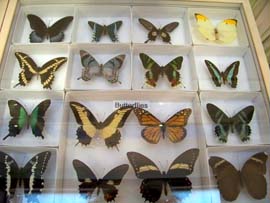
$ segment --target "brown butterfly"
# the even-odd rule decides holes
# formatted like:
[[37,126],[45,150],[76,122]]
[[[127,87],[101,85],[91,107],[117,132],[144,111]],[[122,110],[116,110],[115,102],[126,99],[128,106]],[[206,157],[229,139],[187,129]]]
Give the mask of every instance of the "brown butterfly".
[[147,40],[143,43],[147,43],[149,41],[155,41],[158,36],[160,36],[162,38],[163,42],[170,43],[171,43],[171,38],[169,34],[169,32],[171,32],[180,24],[177,22],[173,22],[168,24],[161,28],[157,28],[150,22],[142,18],[139,18],[139,22],[149,31],[148,36],[148,40]]
[[223,198],[227,201],[232,201],[236,200],[240,192],[241,185],[245,186],[248,192],[253,198],[258,200],[260,199],[264,199],[267,193],[267,184],[265,176],[266,172],[266,163],[268,156],[263,152],[252,155],[248,160],[247,160],[241,170],[242,171],[238,171],[231,163],[224,159],[220,157],[214,156],[210,157],[209,161],[209,165],[210,165],[217,180],[218,187]]
[[165,135],[167,135],[170,141],[174,143],[180,142],[180,141],[184,139],[187,133],[185,128],[183,127],[187,125],[188,118],[192,112],[193,111],[189,108],[183,109],[179,111],[169,118],[166,122],[162,122],[145,109],[138,108],[134,108],[134,112],[137,117],[141,126],[146,126],[141,132],[141,136],[148,142],[152,144],[157,144],[162,136],[164,140],[165,139]]

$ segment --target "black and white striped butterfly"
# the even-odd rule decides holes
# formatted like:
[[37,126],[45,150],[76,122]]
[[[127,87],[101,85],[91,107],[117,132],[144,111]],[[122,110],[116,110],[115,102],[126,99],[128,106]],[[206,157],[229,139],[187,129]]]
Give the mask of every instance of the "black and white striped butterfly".
[[24,189],[24,193],[27,199],[27,202],[38,202],[37,195],[41,193],[44,186],[44,182],[43,175],[46,169],[49,160],[52,152],[46,151],[42,152],[36,155],[29,161],[26,164],[23,168],[20,168],[15,160],[11,156],[4,152],[0,151],[0,202],[5,203],[9,202],[14,196],[16,189],[17,185],[21,186],[23,183]]

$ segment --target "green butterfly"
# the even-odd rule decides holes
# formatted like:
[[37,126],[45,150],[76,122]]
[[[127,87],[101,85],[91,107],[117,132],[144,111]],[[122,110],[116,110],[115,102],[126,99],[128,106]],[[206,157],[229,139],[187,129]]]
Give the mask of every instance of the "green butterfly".
[[9,100],[8,103],[9,108],[11,117],[12,117],[10,121],[9,122],[9,133],[5,138],[4,136],[3,141],[9,137],[15,137],[20,133],[23,128],[27,127],[28,130],[30,124],[32,131],[35,137],[40,137],[44,140],[44,137],[42,133],[44,126],[44,122],[45,124],[44,118],[43,118],[47,110],[51,103],[51,100],[47,99],[38,104],[34,109],[31,114],[29,116],[25,108],[18,102],[14,100]]

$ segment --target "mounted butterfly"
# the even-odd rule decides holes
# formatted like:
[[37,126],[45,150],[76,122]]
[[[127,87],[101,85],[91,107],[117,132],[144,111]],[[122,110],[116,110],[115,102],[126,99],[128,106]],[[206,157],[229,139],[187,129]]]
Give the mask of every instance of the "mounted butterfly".
[[46,170],[48,162],[51,156],[51,151],[45,151],[38,154],[31,158],[31,160],[27,162],[23,168],[20,168],[15,160],[11,156],[4,152],[0,151],[0,175],[1,179],[0,184],[0,192],[1,196],[0,197],[1,203],[6,203],[11,202],[10,200],[14,197],[17,186],[21,187],[22,184],[24,187],[24,192],[26,199],[27,197],[27,202],[38,202],[37,195],[41,194],[44,187],[44,180],[43,175]]
[[81,63],[84,68],[82,71],[82,75],[77,79],[83,79],[81,80],[87,81],[91,80],[94,76],[103,76],[108,82],[113,83],[122,83],[118,80],[119,76],[119,72],[125,58],[125,55],[119,55],[111,59],[107,62],[104,64],[99,64],[93,56],[92,56],[87,52],[83,50],[80,50]]
[[145,28],[149,31],[148,36],[148,40],[147,40],[143,43],[146,43],[150,41],[156,41],[156,38],[159,37],[161,38],[163,42],[171,44],[171,38],[169,34],[169,33],[173,31],[178,27],[179,23],[177,22],[173,22],[168,24],[161,28],[157,28],[150,22],[145,19],[141,18],[139,18],[139,21],[143,26]]
[[118,190],[116,186],[120,185],[121,182],[124,176],[128,170],[129,166],[126,164],[121,165],[114,168],[107,173],[102,179],[98,179],[96,176],[88,166],[79,160],[73,160],[73,166],[76,172],[78,179],[81,183],[79,186],[79,191],[81,195],[85,196],[90,199],[92,196],[94,191],[97,189],[97,195],[99,195],[101,189],[103,192],[104,196],[104,200],[107,202],[113,202],[118,194]]
[[175,159],[170,166],[167,172],[163,171],[162,173],[153,161],[141,154],[136,152],[128,152],[127,155],[130,162],[134,170],[137,177],[138,178],[143,180],[140,186],[140,192],[145,200],[145,202],[148,201],[151,203],[157,202],[160,198],[162,194],[163,188],[166,196],[168,195],[168,184],[172,193],[178,193],[182,191],[189,192],[192,188],[192,183],[187,176],[192,174],[194,166],[199,154],[199,149],[194,148],[188,150],[184,152]]
[[33,31],[32,31],[29,37],[31,43],[39,43],[44,41],[44,39],[50,39],[50,42],[59,42],[63,41],[64,37],[64,32],[72,21],[74,17],[70,16],[69,16],[62,18],[49,27],[47,27],[43,20],[39,17],[35,15],[31,14],[27,15],[27,17],[30,24],[31,29],[35,30]]
[[266,165],[267,160],[269,155],[263,152],[255,154],[248,159],[240,171],[233,166],[230,162],[220,157],[215,156],[211,156],[209,160],[209,164],[213,171],[213,173],[217,180],[217,184],[221,194],[224,200],[228,201],[232,201],[236,200],[241,190],[241,186],[245,186],[247,191],[254,199],[259,200],[264,199],[267,194],[267,183],[265,175],[267,170]]

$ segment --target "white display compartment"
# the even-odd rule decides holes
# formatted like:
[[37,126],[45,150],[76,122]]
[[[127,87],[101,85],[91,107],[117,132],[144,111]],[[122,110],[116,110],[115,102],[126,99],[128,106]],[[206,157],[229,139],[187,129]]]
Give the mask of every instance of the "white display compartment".
[[[27,93],[20,91],[0,91],[1,107],[1,116],[0,141],[0,145],[13,146],[29,146],[27,147],[43,146],[58,147],[61,139],[65,136],[62,132],[63,128],[63,104],[64,94],[61,92],[27,92]],[[8,105],[8,100],[15,100],[21,104],[26,110],[29,116],[38,104],[47,99],[51,99],[51,104],[47,110],[44,117],[43,117],[45,121],[44,128],[42,132],[44,139],[34,136],[30,125],[28,130],[26,125],[16,137],[9,137],[5,140],[2,139],[9,133],[9,122],[11,119],[10,113]]]
[[[188,13],[189,25],[193,44],[198,45],[205,45],[214,46],[212,45],[221,46],[247,46],[249,45],[247,37],[246,32],[242,18],[241,12],[236,8],[227,9],[219,8],[203,8],[199,7],[201,8],[190,8],[188,9]],[[197,22],[194,13],[199,13],[205,15],[211,21],[215,28],[216,28],[218,24],[222,21],[226,19],[236,19],[237,21],[237,37],[233,42],[229,43],[221,43],[216,41],[212,41],[208,40],[199,32]]]
[[[29,36],[33,30],[31,29],[30,24],[27,18],[27,15],[32,14],[36,15],[41,18],[44,23],[48,27],[52,26],[54,23],[63,18],[69,16],[74,16],[74,6],[52,5],[33,5],[31,6],[22,6],[20,9],[17,19],[13,35],[12,42],[15,44],[38,44],[36,43],[31,43],[29,39]],[[74,18],[68,26],[67,29],[63,31],[64,33],[64,39],[60,42],[56,42],[59,43],[67,43],[71,42],[72,33],[74,22]],[[44,39],[43,43],[47,44],[50,43],[50,39]]]
[[[1,66],[4,70],[1,82],[1,89],[21,90],[30,91],[51,90],[49,89],[44,89],[41,80],[40,76],[34,75],[29,83],[25,86],[21,86],[13,87],[19,83],[19,74],[22,70],[16,57],[14,52],[23,52],[31,57],[38,67],[42,67],[46,63],[51,60],[58,57],[68,57],[68,46],[66,45],[38,44],[40,45],[32,45],[30,46],[26,45],[12,46],[10,47],[5,66]],[[55,78],[54,79],[51,86],[52,90],[63,90],[65,85],[66,75],[69,59],[68,59],[66,63],[62,64],[58,70],[54,74]]]
[[[145,94],[136,91],[130,92],[91,92],[68,92],[66,98],[66,109],[69,113],[68,121],[64,173],[63,192],[64,190],[63,202],[85,202],[86,200],[79,195],[78,188],[79,182],[75,171],[71,162],[75,159],[81,160],[91,168],[98,178],[102,178],[105,174],[113,168],[121,164],[129,164],[130,167],[122,182],[119,187],[119,193],[115,202],[139,202],[144,201],[139,191],[141,180],[137,179],[133,169],[129,163],[126,154],[131,151],[139,152],[148,157],[155,162],[161,171],[167,171],[168,167],[176,157],[185,151],[191,148],[201,148],[199,157],[195,165],[194,171],[189,177],[192,181],[194,190],[191,193],[183,202],[188,202],[199,199],[204,199],[205,194],[200,192],[205,174],[202,165],[205,161],[205,157],[203,148],[205,143],[204,138],[199,130],[200,116],[199,102],[196,93],[179,93],[171,94],[167,92],[160,93],[152,92]],[[98,121],[103,121],[116,109],[114,101],[123,103],[128,102],[133,103],[138,102],[149,106],[148,110],[163,122],[179,110],[190,107],[193,111],[186,126],[187,134],[184,140],[178,143],[171,143],[168,138],[163,139],[161,138],[158,144],[150,144],[143,139],[140,134],[143,127],[139,125],[138,120],[132,111],[124,126],[120,129],[121,133],[121,139],[118,147],[119,151],[115,148],[108,149],[105,144],[103,139],[96,135],[88,146],[76,145],[78,141],[76,131],[79,126],[76,122],[73,113],[70,108],[69,101],[76,101],[84,105],[94,114]],[[104,202],[102,193],[97,197],[94,191],[92,200],[99,202]],[[172,193],[167,197],[163,194],[160,201],[165,199],[172,198]]]
[[[200,94],[202,109],[202,117],[204,132],[206,137],[206,141],[208,146],[218,145],[229,146],[246,146],[266,144],[270,144],[270,132],[268,112],[265,105],[262,95],[259,93],[227,93],[223,92],[222,94],[218,93],[210,93],[204,92]],[[214,132],[216,124],[211,119],[206,108],[207,103],[211,103],[215,105],[223,111],[228,117],[232,117],[244,108],[250,105],[253,105],[255,109],[251,122],[248,124],[251,129],[250,140],[246,142],[242,142],[238,134],[229,132],[227,143],[220,142]]]
[[[261,152],[265,152],[269,155],[270,153],[270,149],[269,146],[259,146],[253,145],[255,146],[243,147],[218,147],[208,148],[208,159],[212,156],[217,156],[223,158],[231,163],[237,170],[241,170],[244,165],[249,158],[255,154]],[[266,172],[265,176],[267,183],[267,194],[265,199],[259,200],[252,198],[247,191],[246,187],[242,185],[241,186],[240,192],[238,198],[234,201],[231,202],[234,203],[255,203],[253,202],[262,203],[268,203],[270,200],[269,192],[270,184],[270,173],[269,168],[270,160],[269,162],[269,157],[268,155],[268,159],[266,163]],[[220,202],[224,203],[229,201],[224,200],[217,187],[217,181],[213,174],[212,168],[209,165],[207,160],[208,167],[207,165],[207,169],[208,168],[210,187],[213,189],[208,191],[211,196],[213,202]]]
[[[130,7],[126,6],[111,6],[105,5],[103,6],[90,6],[78,7],[76,10],[76,22],[74,27],[73,42],[78,43],[93,43],[97,44],[104,43],[131,43],[131,14]],[[108,35],[102,35],[99,42],[92,42],[92,36],[93,32],[92,28],[88,25],[88,21],[92,21],[97,23],[101,25],[109,25],[119,20],[123,21],[122,25],[117,32],[119,42],[112,42]]]
[[[166,25],[173,22],[177,22],[180,24],[173,31],[169,33],[171,40],[171,45],[190,45],[191,43],[190,33],[188,27],[187,13],[187,9],[183,8],[175,7],[145,6],[134,6],[132,9],[132,18],[133,16],[132,23],[132,43],[144,43],[148,39],[148,35],[149,31],[140,24],[138,20],[139,18],[143,18],[148,21],[152,23],[157,29],[161,29]],[[157,37],[156,41],[150,41],[146,44],[169,44],[162,41],[161,37]]]
[[[216,91],[230,91],[234,92],[255,91],[260,91],[260,84],[256,67],[250,49],[243,47],[212,47],[212,48],[200,46],[194,46],[193,49],[194,58],[199,82],[199,90]],[[220,87],[217,87],[213,81],[210,73],[205,63],[205,59],[211,61],[218,68],[220,72],[224,72],[229,66],[231,64],[236,61],[240,61],[239,70],[237,77],[238,78],[237,87],[233,88],[227,83],[223,85],[223,80]]]
[[[5,147],[1,146],[0,151],[6,153],[13,158],[16,162],[19,168],[20,168],[24,167],[27,163],[29,161],[35,156],[39,153],[46,151],[50,151],[51,152],[51,156],[48,162],[47,167],[43,175],[44,183],[44,188],[42,189],[42,193],[37,195],[37,198],[40,203],[54,202],[57,197],[56,191],[58,191],[59,185],[57,182],[59,178],[58,176],[59,162],[58,164],[59,155],[57,150],[56,149],[40,147],[36,148],[14,147]],[[24,194],[24,189],[23,191],[24,186],[19,187],[18,183],[17,186],[14,197],[11,200],[12,203],[28,203],[27,199]]]
[[[167,45],[158,46],[154,45],[136,45],[133,48],[132,68],[133,67],[132,89],[139,90],[145,89],[152,90],[175,90],[194,91],[198,91],[198,83],[197,78],[194,61],[191,54],[191,47],[186,47],[174,46],[174,47]],[[153,88],[145,83],[146,81],[145,75],[147,71],[144,67],[141,60],[139,56],[140,53],[144,53],[151,57],[155,62],[161,66],[165,66],[178,56],[183,56],[183,61],[181,69],[178,71],[180,74],[180,81],[183,83],[175,87],[171,87],[171,85],[165,74],[162,79],[160,76],[157,82],[157,86]]]
[[[92,45],[81,44],[79,45],[73,45],[70,52],[68,73],[65,87],[66,89],[79,90],[85,90],[89,89],[104,90],[129,89],[131,89],[131,66],[130,45],[124,45]],[[82,71],[84,68],[81,63],[80,50],[85,50],[95,58],[99,64],[104,64],[116,56],[121,54],[125,54],[125,58],[121,67],[119,71],[119,76],[118,80],[122,83],[117,82],[113,84],[106,80],[105,76],[93,76],[92,80],[86,81],[81,79],[77,79],[82,76]]]

